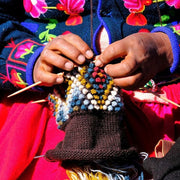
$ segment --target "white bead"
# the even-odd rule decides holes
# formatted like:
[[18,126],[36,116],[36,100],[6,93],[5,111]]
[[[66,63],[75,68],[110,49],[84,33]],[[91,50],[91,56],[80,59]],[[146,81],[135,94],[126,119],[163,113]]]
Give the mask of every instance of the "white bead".
[[109,95],[108,98],[108,100],[112,101],[114,99],[112,95]]
[[93,98],[92,94],[88,93],[87,96],[88,99],[92,99]]
[[95,105],[95,107],[94,105],[95,109],[99,110],[100,109],[99,105]]
[[105,103],[106,106],[110,104],[110,101],[108,100],[106,100]]
[[87,94],[88,92],[88,90],[87,89],[83,89],[82,92],[83,94]]
[[82,85],[80,85],[79,88],[81,90],[83,90],[84,86]]
[[103,105],[103,110],[107,110],[107,106],[105,105]]
[[117,95],[117,91],[111,91],[111,93],[113,96]]
[[91,100],[91,104],[97,105],[97,101],[95,100]]

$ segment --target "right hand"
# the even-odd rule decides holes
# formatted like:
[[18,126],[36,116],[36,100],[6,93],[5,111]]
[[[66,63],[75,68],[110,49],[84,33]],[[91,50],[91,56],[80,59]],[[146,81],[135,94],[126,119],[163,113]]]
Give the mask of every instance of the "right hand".
[[41,85],[44,86],[52,86],[56,84],[60,84],[64,81],[63,77],[53,73],[54,67],[59,68],[61,72],[62,71],[71,71],[74,67],[75,64],[80,65],[84,63],[86,59],[90,59],[93,58],[93,53],[89,46],[78,36],[72,33],[68,33],[70,34],[62,35],[58,36],[48,43],[45,47],[38,59],[35,65],[33,73],[34,82],[42,81]]

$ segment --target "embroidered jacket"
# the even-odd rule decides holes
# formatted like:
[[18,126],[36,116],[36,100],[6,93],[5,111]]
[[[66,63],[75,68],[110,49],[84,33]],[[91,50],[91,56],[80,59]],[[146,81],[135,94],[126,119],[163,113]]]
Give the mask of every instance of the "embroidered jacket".
[[[4,89],[11,89],[15,87],[22,88],[33,83],[32,73],[34,64],[42,51],[45,44],[54,38],[58,35],[65,33],[69,31],[82,37],[82,39],[90,45],[90,0],[9,0],[0,0],[0,87]],[[101,27],[104,27],[108,33],[109,41],[111,43],[121,39],[133,33],[145,31],[152,32],[161,31],[167,33],[170,39],[173,51],[174,58],[174,62],[170,72],[175,72],[178,66],[180,55],[179,45],[180,43],[180,0],[120,0],[93,0],[93,29],[94,35],[93,50],[97,55],[99,52],[95,40]]]

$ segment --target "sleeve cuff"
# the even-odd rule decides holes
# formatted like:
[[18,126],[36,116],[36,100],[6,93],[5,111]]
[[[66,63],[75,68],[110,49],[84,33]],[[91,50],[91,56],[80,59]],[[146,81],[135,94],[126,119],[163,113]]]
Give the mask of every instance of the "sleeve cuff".
[[[33,53],[33,54],[30,58],[27,64],[26,69],[26,82],[29,84],[27,85],[32,85],[34,83],[33,76],[33,71],[35,63],[37,59],[41,53],[44,48],[44,46],[40,47]],[[41,88],[35,87],[37,88],[32,88],[35,89],[42,90]]]
[[151,32],[153,33],[154,32],[163,32],[167,34],[170,40],[172,48],[173,54],[173,63],[170,69],[170,72],[173,73],[177,70],[179,63],[180,59],[179,61],[180,57],[180,49],[178,41],[175,34],[168,28],[166,27],[156,27],[158,28],[154,28]]

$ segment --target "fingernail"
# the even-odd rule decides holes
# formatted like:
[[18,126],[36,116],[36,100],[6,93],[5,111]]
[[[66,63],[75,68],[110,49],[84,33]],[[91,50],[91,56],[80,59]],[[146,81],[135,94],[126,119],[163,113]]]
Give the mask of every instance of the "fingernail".
[[93,52],[91,50],[87,50],[86,52],[86,56],[89,58],[92,58],[93,56]]
[[63,82],[63,77],[58,77],[56,80],[57,83],[59,84]]
[[84,55],[80,54],[77,59],[79,59],[77,60],[82,63],[86,60],[85,59]]
[[101,61],[100,60],[96,60],[95,63],[95,65],[101,67],[103,65]]
[[73,63],[69,62],[66,62],[65,64],[65,68],[69,70],[71,70],[73,67],[74,66]]

